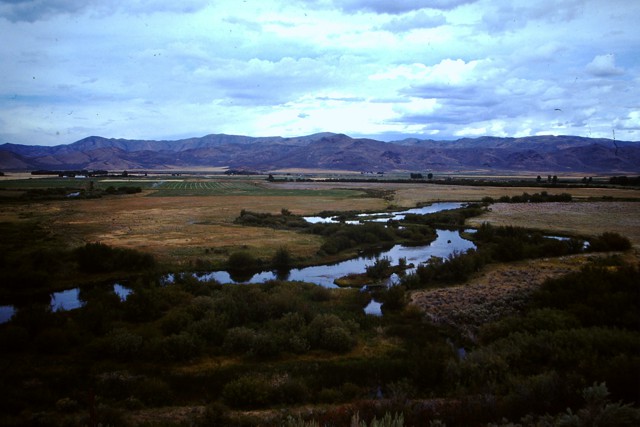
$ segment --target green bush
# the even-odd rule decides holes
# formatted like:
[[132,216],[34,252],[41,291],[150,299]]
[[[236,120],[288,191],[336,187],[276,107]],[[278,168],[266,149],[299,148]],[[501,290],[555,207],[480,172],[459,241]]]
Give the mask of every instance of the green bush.
[[607,232],[594,238],[589,241],[589,249],[596,252],[619,251],[624,251],[629,250],[632,246],[629,239],[617,233]]
[[79,269],[84,272],[89,273],[102,273],[120,271],[136,272],[154,269],[156,266],[156,262],[152,255],[139,252],[131,249],[113,248],[101,243],[87,243],[86,245],[75,250],[75,254]]
[[236,353],[247,353],[253,348],[257,335],[255,330],[245,327],[236,327],[228,330],[224,339],[223,347],[225,351]]
[[229,270],[236,271],[248,271],[256,269],[259,265],[259,261],[250,253],[246,251],[241,251],[239,252],[235,252],[230,255],[227,262],[227,266]]
[[161,338],[157,344],[158,355],[161,360],[172,361],[182,361],[191,359],[198,356],[202,353],[202,343],[193,335],[187,332],[182,332],[180,333]]
[[158,378],[145,378],[135,384],[133,388],[133,395],[146,405],[153,406],[164,406],[172,403],[173,395],[171,387],[164,381]]
[[273,267],[279,270],[285,270],[291,268],[292,260],[290,251],[284,247],[280,247],[276,252],[272,258],[271,263]]
[[176,334],[188,328],[188,327],[193,321],[193,316],[184,309],[182,308],[178,308],[171,311],[164,316],[161,320],[160,327],[162,331],[165,335],[169,335]]
[[226,384],[222,391],[222,396],[226,404],[234,408],[251,409],[265,406],[271,402],[273,390],[269,380],[262,375],[246,375]]
[[391,260],[386,257],[382,258],[377,258],[373,265],[366,266],[366,275],[375,280],[382,280],[390,275],[391,265]]
[[211,312],[210,314],[201,319],[190,324],[187,331],[206,343],[217,346],[222,345],[227,330],[228,324],[227,319],[223,316]]
[[133,360],[139,356],[143,347],[143,339],[142,337],[124,329],[117,329],[110,332],[105,338],[105,350],[110,356],[120,360]]
[[354,322],[345,322],[337,316],[333,314],[322,314],[315,317],[309,325],[309,339],[312,347],[318,348],[341,353],[351,350],[355,345],[357,341],[352,333],[359,328]]

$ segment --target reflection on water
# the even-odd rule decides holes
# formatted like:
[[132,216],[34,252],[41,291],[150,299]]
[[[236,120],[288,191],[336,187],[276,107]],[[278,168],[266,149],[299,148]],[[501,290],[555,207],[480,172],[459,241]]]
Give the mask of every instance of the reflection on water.
[[[81,297],[82,290],[80,287],[52,293],[49,300],[51,309],[53,311],[65,311],[79,308],[83,306],[85,302]],[[0,324],[8,322],[14,316],[18,309],[12,305],[4,305],[0,307]],[[113,285],[113,292],[118,295],[121,301],[125,301],[127,297],[132,291],[132,290],[118,283]]]
[[[411,214],[424,215],[449,210],[458,209],[466,204],[455,202],[444,202],[442,203],[436,203],[419,208],[414,208],[402,211],[383,213],[367,213],[357,215],[358,220],[343,221],[347,224],[358,224],[362,222],[386,222],[389,220],[394,220],[399,221],[404,219],[406,215]],[[330,217],[311,216],[303,218],[310,223],[339,223],[341,222],[339,217]]]
[[2,305],[4,306],[0,306],[0,323],[4,323],[9,321],[12,318],[16,311],[14,307],[10,305]]
[[114,285],[113,289],[115,293],[115,294],[119,296],[121,301],[125,301],[130,293],[131,293],[131,289],[117,283],[117,284]]
[[[330,288],[335,288],[334,280],[351,273],[365,273],[366,267],[373,264],[376,258],[388,258],[394,266],[402,258],[406,259],[407,264],[413,264],[414,268],[406,271],[412,273],[418,265],[433,256],[446,257],[455,252],[464,252],[476,246],[470,241],[462,238],[458,231],[436,230],[437,238],[429,245],[415,246],[394,245],[390,248],[356,258],[333,264],[313,266],[282,272],[265,271],[244,276],[236,276],[227,271],[218,271],[195,275],[200,281],[214,280],[221,283],[261,283],[272,280],[283,280],[307,282]],[[391,213],[369,214],[360,214],[357,223],[364,221],[386,221],[390,219],[399,220],[408,214],[426,214],[463,207],[463,203],[437,203],[429,206]],[[81,307],[84,303],[80,296],[81,288],[75,288],[51,294],[50,300],[51,310],[56,311],[72,310]],[[0,306],[0,324],[9,321],[16,312],[16,308],[10,305]],[[111,289],[124,302],[132,290],[116,282]],[[374,300],[364,309],[367,314],[381,315],[381,304]],[[337,221],[331,218],[307,217],[308,222],[326,222]],[[173,276],[169,275],[164,278],[165,283],[172,283]],[[398,281],[397,277],[390,280],[390,286]]]
[[52,311],[59,311],[70,310],[78,308],[82,306],[82,303],[79,298],[80,290],[79,288],[75,288],[69,290],[53,293],[51,297],[51,305]]
[[376,316],[380,316],[382,315],[382,311],[381,309],[382,303],[376,301],[372,299],[370,302],[364,309],[365,314]]
[[[437,239],[428,245],[416,246],[395,245],[389,249],[373,254],[356,258],[333,264],[314,266],[298,269],[292,269],[286,279],[292,281],[303,281],[331,288],[335,288],[334,280],[351,273],[365,273],[366,267],[373,264],[376,258],[388,258],[393,265],[397,264],[401,258],[405,258],[408,264],[414,264],[414,269],[409,269],[406,273],[413,273],[419,264],[428,260],[431,256],[446,257],[455,251],[464,252],[476,246],[470,241],[462,238],[458,231],[442,230],[437,230]],[[276,273],[269,271],[264,271],[248,277],[235,277],[227,271],[215,271],[206,274],[198,275],[198,279],[202,281],[216,280],[221,283],[251,283],[255,284],[277,279]]]

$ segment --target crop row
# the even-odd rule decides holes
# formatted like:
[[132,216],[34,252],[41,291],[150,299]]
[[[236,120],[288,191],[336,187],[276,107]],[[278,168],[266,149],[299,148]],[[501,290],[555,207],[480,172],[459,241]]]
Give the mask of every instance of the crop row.
[[220,191],[247,190],[248,188],[246,184],[241,183],[237,183],[213,181],[171,181],[169,182],[163,182],[157,187],[162,189],[183,190],[207,190]]

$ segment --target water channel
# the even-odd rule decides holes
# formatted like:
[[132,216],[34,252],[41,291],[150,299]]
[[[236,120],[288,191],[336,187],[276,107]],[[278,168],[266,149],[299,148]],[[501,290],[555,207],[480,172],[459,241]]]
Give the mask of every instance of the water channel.
[[[388,258],[394,266],[402,258],[406,259],[407,264],[414,264],[414,269],[406,270],[409,275],[418,265],[433,256],[446,257],[455,252],[463,252],[476,247],[472,242],[461,237],[459,231],[442,230],[438,228],[436,239],[428,245],[414,246],[398,245],[356,258],[332,264],[313,266],[297,269],[291,269],[284,278],[271,271],[265,271],[243,278],[233,277],[228,271],[217,271],[195,275],[200,281],[216,280],[220,283],[249,284],[263,283],[275,279],[312,283],[329,288],[335,288],[334,280],[351,273],[365,273],[366,267],[373,264],[377,258]],[[356,221],[347,221],[354,224],[369,221],[385,222],[390,219],[401,220],[408,214],[425,214],[460,208],[463,203],[438,203],[424,207],[391,213],[371,214],[361,214]],[[77,309],[84,304],[79,297],[80,287],[51,294],[51,307],[52,311]],[[8,322],[16,312],[16,306],[3,304],[0,308],[0,323]],[[113,286],[113,290],[123,301],[132,290],[116,282]],[[380,303],[373,301],[364,309],[367,314],[380,315]],[[337,218],[306,217],[307,222],[338,222]],[[170,275],[166,277],[166,283],[171,283],[174,276]],[[392,283],[397,278],[392,277]]]

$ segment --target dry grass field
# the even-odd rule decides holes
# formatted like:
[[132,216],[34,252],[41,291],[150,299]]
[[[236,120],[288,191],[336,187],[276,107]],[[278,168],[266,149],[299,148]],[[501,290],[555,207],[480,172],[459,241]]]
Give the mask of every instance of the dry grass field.
[[344,182],[329,183],[325,182],[290,182],[288,183],[271,183],[270,186],[277,186],[281,188],[304,190],[317,190],[330,188],[335,189],[379,189],[393,191],[395,194],[393,202],[396,206],[407,207],[413,207],[418,203],[425,203],[441,201],[478,201],[487,196],[496,199],[502,196],[511,196],[520,195],[524,192],[531,194],[545,191],[550,194],[570,193],[577,200],[606,197],[615,198],[631,198],[640,200],[640,191],[620,188],[591,188],[587,187],[573,188],[552,188],[526,187],[509,187],[475,186],[410,183],[384,183],[364,182],[360,183]]
[[581,202],[577,203],[514,204],[499,203],[491,205],[491,211],[479,217],[468,219],[468,225],[478,225],[485,221],[497,225],[508,225],[534,228],[556,233],[582,235],[597,235],[607,232],[615,232],[625,236],[630,239],[635,248],[640,248],[640,202]]
[[[263,228],[238,226],[232,223],[243,209],[259,212],[279,213],[284,208],[295,214],[312,214],[327,210],[348,210],[377,211],[391,207],[413,207],[417,204],[441,201],[477,201],[486,196],[495,197],[539,192],[536,188],[481,187],[400,183],[346,183],[300,182],[271,183],[262,179],[234,178],[232,186],[226,177],[207,179],[183,177],[181,185],[159,190],[145,179],[142,194],[104,197],[100,199],[47,201],[22,204],[6,204],[0,212],[0,221],[35,221],[46,227],[50,232],[63,237],[72,246],[98,241],[110,245],[147,251],[176,266],[189,266],[198,261],[216,263],[227,259],[229,252],[245,248],[266,260],[280,247],[285,246],[299,259],[311,259],[322,243],[318,237],[305,234]],[[469,224],[478,224],[484,221],[539,228],[557,232],[587,235],[610,231],[617,231],[630,237],[636,247],[640,244],[640,203],[626,202],[588,202],[563,204],[525,205],[494,204],[490,213],[471,220]],[[632,190],[579,188],[571,189],[546,190],[550,193],[570,192],[577,200],[592,197],[640,198],[640,192]]]
[[503,317],[516,314],[525,304],[530,294],[542,285],[545,280],[577,271],[594,259],[604,254],[591,254],[530,260],[513,263],[489,265],[475,277],[463,284],[449,287],[415,291],[411,293],[410,302],[422,310],[430,321],[456,328],[468,338],[474,341],[480,325],[498,320]]
[[314,257],[322,242],[317,236],[286,231],[279,231],[267,228],[238,226],[232,223],[243,209],[259,212],[279,213],[284,208],[295,214],[310,214],[329,209],[342,210],[360,209],[365,210],[385,209],[385,203],[382,199],[361,197],[361,192],[353,192],[351,199],[347,191],[334,195],[296,195],[292,191],[290,196],[259,195],[241,196],[234,195],[153,197],[154,190],[146,190],[141,194],[121,196],[110,196],[99,199],[48,201],[23,204],[6,204],[0,212],[0,222],[25,221],[34,221],[42,225],[50,232],[61,237],[71,246],[77,246],[89,242],[101,242],[111,246],[131,248],[152,253],[164,262],[179,266],[188,266],[199,260],[216,263],[227,259],[229,253],[241,249],[248,249],[259,257],[270,258],[279,247],[286,247],[299,259]]

